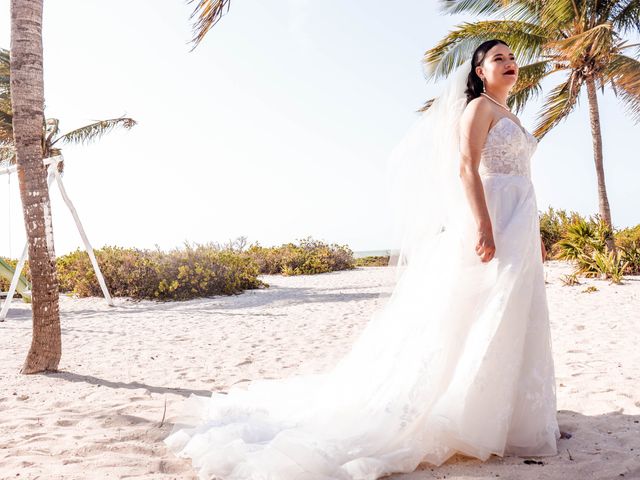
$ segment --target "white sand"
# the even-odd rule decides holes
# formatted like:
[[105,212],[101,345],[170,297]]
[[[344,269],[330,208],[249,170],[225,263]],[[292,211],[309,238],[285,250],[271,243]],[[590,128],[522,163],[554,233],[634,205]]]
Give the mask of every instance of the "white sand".
[[[372,314],[390,292],[384,267],[373,267],[301,277],[262,276],[272,288],[247,292],[240,295],[176,303],[132,302],[119,298],[111,309],[100,299],[61,298],[63,353],[59,373],[27,376],[18,373],[30,345],[30,308],[16,300],[5,323],[0,323],[0,478],[39,479],[164,478],[195,479],[188,460],[177,459],[160,442],[168,434],[177,404],[191,392],[204,395],[211,390],[226,390],[232,383],[256,378],[279,377],[328,369],[346,350]],[[458,455],[439,468],[426,467],[411,474],[392,476],[396,479],[446,478],[451,479],[640,479],[640,342],[640,277],[629,277],[625,285],[611,285],[602,280],[583,280],[583,285],[563,287],[559,276],[572,270],[565,262],[548,262],[546,266],[556,368],[561,428],[574,434],[573,438],[559,441],[560,455],[541,459],[545,465],[526,465],[520,457],[494,457],[484,463]],[[597,286],[597,293],[582,292],[589,285]],[[160,427],[165,401],[167,408],[164,425]]]

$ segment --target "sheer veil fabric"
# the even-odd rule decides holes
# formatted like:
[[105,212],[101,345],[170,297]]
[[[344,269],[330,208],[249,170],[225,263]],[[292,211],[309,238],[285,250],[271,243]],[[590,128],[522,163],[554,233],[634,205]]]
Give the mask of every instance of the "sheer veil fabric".
[[439,466],[457,452],[484,460],[491,455],[556,455],[559,431],[556,419],[555,382],[535,195],[530,178],[529,160],[537,145],[536,139],[512,121],[498,121],[489,133],[481,160],[483,184],[494,230],[496,257],[484,264],[475,253],[475,227],[458,178],[458,119],[464,108],[463,91],[471,62],[465,62],[453,75],[441,95],[419,119],[391,156],[392,187],[405,189],[393,199],[399,214],[400,254],[393,268],[396,281],[390,297],[373,315],[354,342],[351,350],[326,372],[275,379],[262,379],[231,387],[227,394],[213,392],[210,397],[192,395],[182,403],[171,434],[163,441],[180,457],[190,458],[201,479],[250,480],[374,480],[391,473],[413,471],[422,462]]

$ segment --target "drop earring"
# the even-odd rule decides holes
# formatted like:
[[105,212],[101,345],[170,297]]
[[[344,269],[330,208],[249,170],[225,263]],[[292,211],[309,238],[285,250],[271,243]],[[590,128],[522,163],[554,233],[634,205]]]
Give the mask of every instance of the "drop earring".
[[481,91],[486,92],[486,90],[484,78],[482,78],[483,90]]

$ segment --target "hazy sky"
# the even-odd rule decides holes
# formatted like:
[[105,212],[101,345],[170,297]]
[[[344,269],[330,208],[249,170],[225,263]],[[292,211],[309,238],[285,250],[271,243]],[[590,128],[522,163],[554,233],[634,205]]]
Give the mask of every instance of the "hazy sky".
[[[132,131],[114,132],[91,146],[65,147],[65,183],[94,246],[110,245],[171,248],[186,242],[226,241],[243,235],[268,247],[310,236],[331,243],[348,244],[354,251],[390,248],[390,212],[384,201],[384,168],[388,155],[415,119],[414,110],[439,89],[423,79],[420,57],[462,18],[440,16],[435,1],[406,0],[392,6],[386,1],[237,0],[196,51],[190,53],[190,8],[183,0],[69,0],[45,2],[44,32],[46,115],[60,119],[63,132],[98,119],[128,115],[140,122]],[[531,164],[540,210],[550,205],[587,214],[597,213],[597,194],[586,98],[583,94],[579,108],[541,142]],[[636,143],[640,128],[632,123],[610,90],[599,96],[603,124],[605,167],[614,224],[618,227],[640,224],[639,165]],[[3,206],[0,233],[0,255],[19,255],[24,239],[16,177],[0,177],[0,202]],[[81,245],[70,215],[55,188],[52,192],[56,253],[63,254]],[[9,47],[9,0],[0,0],[0,46]],[[521,115],[523,125],[532,130],[539,102]],[[544,84],[547,88],[556,84],[560,76]]]

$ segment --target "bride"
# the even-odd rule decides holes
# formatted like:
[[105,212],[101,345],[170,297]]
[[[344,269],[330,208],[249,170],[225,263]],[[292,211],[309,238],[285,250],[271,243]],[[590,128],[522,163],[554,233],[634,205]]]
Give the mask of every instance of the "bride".
[[438,467],[457,452],[486,461],[491,455],[544,456],[555,455],[560,434],[556,416],[556,393],[543,265],[544,250],[540,237],[536,199],[530,176],[530,159],[538,143],[506,106],[506,97],[518,78],[518,66],[508,45],[498,39],[479,44],[471,59],[462,64],[392,154],[389,165],[394,178],[393,194],[401,236],[400,254],[395,265],[396,284],[384,307],[376,311],[349,351],[330,371],[278,379],[260,379],[205,398],[193,394],[183,402],[176,426],[164,442],[177,456],[190,458],[201,479],[256,480],[374,480],[393,472],[411,472],[423,461]]

